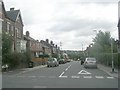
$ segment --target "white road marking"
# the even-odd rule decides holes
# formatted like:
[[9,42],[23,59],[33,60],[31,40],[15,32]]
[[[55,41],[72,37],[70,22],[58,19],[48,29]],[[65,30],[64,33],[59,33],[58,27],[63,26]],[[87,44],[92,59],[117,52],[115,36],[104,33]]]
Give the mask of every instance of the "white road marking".
[[82,71],[78,72],[78,74],[91,74],[91,73],[84,70],[80,70]]
[[67,71],[69,69],[67,68],[64,70]]
[[27,76],[18,76],[16,77],[24,78]]
[[61,77],[64,73],[65,72],[62,72],[59,77]]
[[71,78],[81,78],[78,76],[71,76]]
[[10,71],[8,72],[12,72],[14,71]]
[[84,78],[92,78],[92,76],[84,76]]
[[101,76],[94,76],[99,79],[103,79],[105,77]]
[[61,78],[67,78],[67,76],[63,76],[63,74],[66,72],[62,72],[60,76],[58,77]]
[[37,77],[35,76],[29,76],[27,77],[33,78]]
[[113,77],[106,77],[109,79],[116,79]]
[[72,66],[70,65],[64,70],[66,71]]
[[60,76],[62,77],[58,77],[61,78],[67,78],[69,76]]
[[47,78],[56,78],[56,76],[50,76]]
[[47,76],[38,76],[38,78],[45,78]]
[[11,78],[16,76],[9,76],[7,77],[11,77]]
[[47,88],[47,86],[35,86],[32,88]]

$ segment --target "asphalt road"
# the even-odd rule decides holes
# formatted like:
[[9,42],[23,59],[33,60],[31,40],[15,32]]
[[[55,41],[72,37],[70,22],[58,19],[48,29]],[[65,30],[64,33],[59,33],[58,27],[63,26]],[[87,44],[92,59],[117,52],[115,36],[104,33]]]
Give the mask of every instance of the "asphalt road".
[[16,73],[12,72],[6,73],[2,75],[2,88],[118,88],[118,79],[110,76],[106,73],[98,69],[86,69],[81,65],[79,61],[75,61],[68,63],[59,65],[58,67],[49,67],[51,68],[46,67],[30,71],[22,73],[14,74]]

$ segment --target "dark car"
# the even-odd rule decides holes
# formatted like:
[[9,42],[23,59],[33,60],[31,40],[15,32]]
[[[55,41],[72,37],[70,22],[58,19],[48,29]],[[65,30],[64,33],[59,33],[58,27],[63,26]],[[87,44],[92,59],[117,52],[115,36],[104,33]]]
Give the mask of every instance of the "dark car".
[[59,62],[59,64],[64,64],[65,62],[65,60],[64,59],[60,59]]

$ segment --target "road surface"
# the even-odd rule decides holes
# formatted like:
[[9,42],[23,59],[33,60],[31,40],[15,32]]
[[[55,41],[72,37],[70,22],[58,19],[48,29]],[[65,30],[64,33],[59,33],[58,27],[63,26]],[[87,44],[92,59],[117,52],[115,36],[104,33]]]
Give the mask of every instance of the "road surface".
[[14,74],[16,73],[12,72],[4,73],[2,77],[3,81],[2,82],[2,87],[5,88],[118,88],[118,79],[110,76],[106,73],[98,69],[85,69],[80,63],[80,61],[74,61],[65,64],[61,64],[57,67],[49,67],[51,68],[46,67],[38,69],[33,70],[31,71],[20,73]]

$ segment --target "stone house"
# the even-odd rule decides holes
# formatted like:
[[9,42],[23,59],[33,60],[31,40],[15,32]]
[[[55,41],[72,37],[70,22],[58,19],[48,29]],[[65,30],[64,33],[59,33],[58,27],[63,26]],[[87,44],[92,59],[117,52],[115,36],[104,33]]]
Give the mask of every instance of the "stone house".
[[5,10],[4,4],[2,1],[3,6],[2,11],[3,12],[2,17],[3,21],[2,22],[2,31],[4,31],[5,32],[11,36],[13,41],[12,50],[13,52],[17,51],[15,52],[24,52],[26,50],[26,46],[24,45],[26,45],[26,41],[23,40],[23,25],[24,27],[23,23],[20,10],[15,10],[14,8],[10,8],[10,10],[8,11]]
[[26,50],[30,52],[31,52],[31,56],[34,57],[39,57],[40,54],[44,52],[43,51],[41,43],[37,40],[36,40],[31,37],[30,38],[30,34],[28,30],[26,33],[26,35],[24,35],[24,41],[25,39],[27,43],[26,44]]

